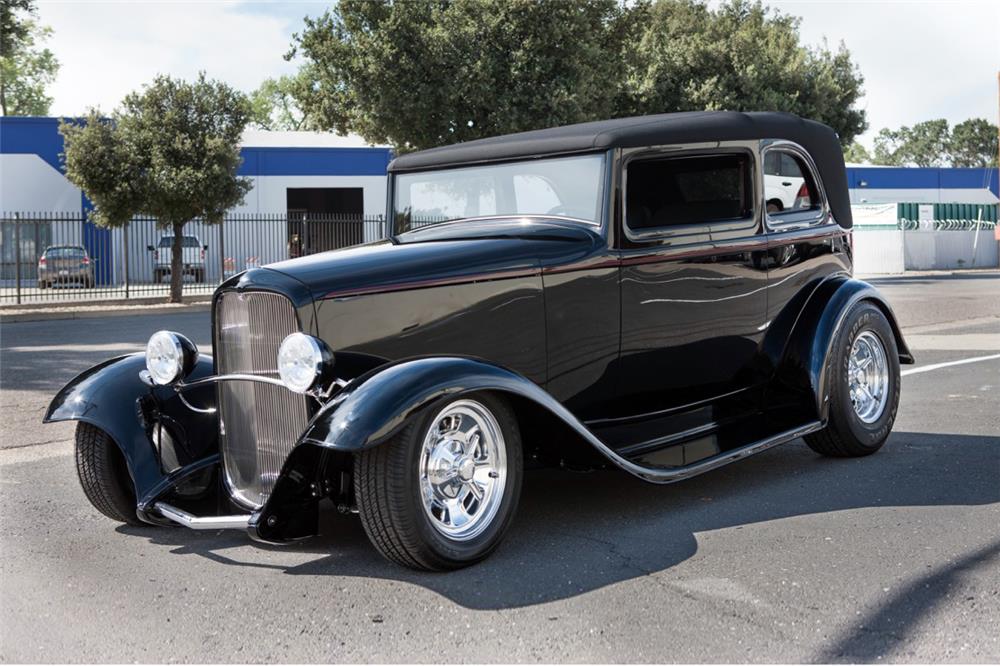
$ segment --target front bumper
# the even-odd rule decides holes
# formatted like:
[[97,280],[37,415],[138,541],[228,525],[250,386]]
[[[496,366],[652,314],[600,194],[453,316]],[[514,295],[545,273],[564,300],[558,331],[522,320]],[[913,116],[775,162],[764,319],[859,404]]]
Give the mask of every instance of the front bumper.
[[182,526],[197,530],[244,529],[249,527],[251,515],[247,514],[211,516],[202,517],[194,515],[164,502],[156,502],[154,508],[161,516]]

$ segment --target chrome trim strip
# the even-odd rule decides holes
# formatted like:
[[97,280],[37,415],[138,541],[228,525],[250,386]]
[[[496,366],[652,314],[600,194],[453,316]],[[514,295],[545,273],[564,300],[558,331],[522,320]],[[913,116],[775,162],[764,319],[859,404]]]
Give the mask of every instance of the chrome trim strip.
[[164,502],[158,502],[153,506],[162,516],[178,524],[191,529],[200,530],[235,529],[246,529],[250,519],[250,514],[240,515],[199,517],[177,508]]
[[231,381],[248,381],[265,383],[287,388],[285,384],[280,380],[265,376],[241,373],[230,373],[206,377],[187,383],[179,383],[174,385],[178,391],[211,383]]

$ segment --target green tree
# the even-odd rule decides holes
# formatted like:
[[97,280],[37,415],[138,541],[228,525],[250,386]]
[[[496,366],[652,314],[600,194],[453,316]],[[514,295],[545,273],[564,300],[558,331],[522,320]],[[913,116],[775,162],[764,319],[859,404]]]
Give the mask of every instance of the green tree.
[[951,141],[951,135],[947,121],[942,118],[918,123],[911,127],[903,126],[897,130],[883,129],[877,135],[874,142],[874,159],[876,164],[889,165],[913,165],[921,167],[943,166],[949,162],[949,152]]
[[867,148],[856,140],[844,149],[844,157],[846,162],[860,164],[867,164],[873,162]]
[[374,143],[390,143],[401,150],[418,149],[544,126],[567,124],[613,114],[619,74],[611,38],[622,10],[615,0],[558,1],[518,0],[447,0],[440,2],[371,2],[367,0],[344,0],[318,19],[307,19],[304,33],[296,35],[291,55],[303,55],[313,79],[302,105],[320,127],[341,133],[354,132]]
[[307,70],[296,76],[282,76],[278,78],[268,78],[249,96],[252,116],[252,125],[262,130],[288,130],[292,131],[312,129],[312,120],[304,113],[297,100],[305,94],[308,85]]
[[202,73],[194,83],[159,75],[151,84],[125,98],[123,105],[109,120],[92,110],[84,123],[63,123],[59,128],[65,139],[64,163],[68,179],[82,189],[95,206],[90,216],[97,224],[110,227],[126,225],[133,216],[142,214],[156,217],[159,226],[173,233],[169,302],[182,302],[183,227],[197,217],[210,224],[220,222],[227,210],[241,203],[252,182],[235,174],[240,163],[239,141],[250,116],[250,106],[245,96],[222,83],[207,80]]
[[48,115],[52,100],[45,92],[47,86],[53,82],[59,69],[59,63],[51,51],[40,46],[51,34],[51,29],[38,24],[35,18],[36,9],[34,0],[0,0],[0,109],[3,115]]
[[950,156],[952,166],[959,167],[996,167],[998,163],[998,127],[987,120],[982,118],[974,118],[955,125],[952,132],[948,151]]
[[624,45],[625,82],[624,105],[618,112],[623,115],[699,110],[763,110],[784,111],[824,122],[836,130],[845,146],[868,127],[863,110],[854,107],[862,92],[863,79],[843,44],[835,52],[825,48],[807,48],[799,43],[799,18],[773,12],[759,2],[732,0],[716,10],[693,0],[665,0],[634,5],[629,11],[641,29],[638,41]]
[[436,2],[376,2],[369,0],[342,0],[320,18],[306,20],[305,30],[294,38],[289,58],[301,54],[306,63],[300,102],[319,128],[359,134],[371,142],[392,144],[402,150],[419,149],[505,133],[609,117],[699,109],[786,110],[829,123],[847,144],[866,127],[864,111],[854,107],[863,81],[846,50],[810,49],[799,44],[798,19],[768,12],[758,1],[734,0],[716,11],[697,0],[440,0]]

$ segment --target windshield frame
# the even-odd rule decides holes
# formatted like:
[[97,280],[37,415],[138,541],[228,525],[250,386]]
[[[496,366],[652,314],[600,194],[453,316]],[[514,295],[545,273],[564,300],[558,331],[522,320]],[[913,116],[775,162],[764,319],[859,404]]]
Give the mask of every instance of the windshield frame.
[[415,230],[397,231],[396,226],[396,177],[422,173],[439,172],[477,167],[497,166],[563,158],[594,156],[601,156],[603,159],[599,182],[601,189],[598,199],[599,209],[597,221],[560,215],[548,215],[543,213],[521,214],[504,214],[459,218],[441,222],[441,224],[456,224],[468,220],[479,220],[493,218],[541,218],[569,220],[596,229],[600,235],[606,236],[608,225],[612,188],[612,177],[614,165],[614,151],[610,149],[545,154],[513,157],[509,159],[459,163],[442,167],[419,169],[408,169],[389,172],[387,185],[386,226],[388,237],[393,238]]

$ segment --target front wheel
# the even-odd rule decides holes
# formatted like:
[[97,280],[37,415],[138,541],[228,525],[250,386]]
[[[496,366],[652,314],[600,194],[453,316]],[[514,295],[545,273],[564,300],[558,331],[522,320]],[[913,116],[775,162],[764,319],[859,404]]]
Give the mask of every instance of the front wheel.
[[136,516],[136,499],[133,485],[123,455],[117,445],[106,432],[90,424],[81,422],[77,425],[75,437],[75,461],[79,480],[87,498],[96,509],[109,518],[119,522],[137,526],[146,525]]
[[881,448],[891,432],[897,411],[900,394],[900,369],[898,352],[893,331],[883,312],[875,304],[862,302],[852,308],[834,344],[827,367],[829,387],[829,419],[826,429],[805,437],[806,442],[815,452],[834,457],[855,457],[869,455]]
[[498,546],[510,524],[518,502],[522,479],[522,447],[515,414],[505,401],[492,393],[443,400],[416,417],[388,442],[358,454],[355,463],[355,495],[362,524],[374,546],[389,560],[411,568],[440,571],[456,569],[481,561]]

